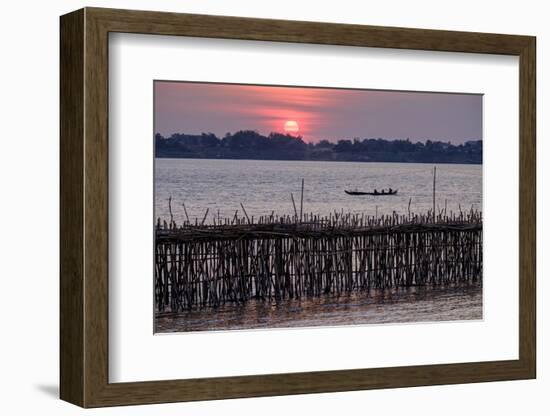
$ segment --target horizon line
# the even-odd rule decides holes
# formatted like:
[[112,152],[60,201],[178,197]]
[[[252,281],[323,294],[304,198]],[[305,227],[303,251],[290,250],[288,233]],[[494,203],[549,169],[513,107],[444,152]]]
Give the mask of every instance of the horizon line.
[[181,132],[174,132],[169,136],[165,136],[159,132],[154,133],[153,137],[159,135],[164,138],[167,139],[174,135],[202,136],[203,135],[213,135],[219,139],[223,139],[228,134],[232,136],[237,133],[242,132],[254,132],[262,136],[267,137],[274,134],[300,139],[307,144],[317,144],[322,141],[326,141],[337,144],[338,141],[343,140],[348,140],[352,141],[357,139],[362,141],[365,140],[375,140],[398,141],[398,140],[409,141],[412,143],[424,143],[428,141],[437,142],[454,145],[458,145],[474,141],[483,141],[483,138],[477,138],[455,139],[464,141],[460,143],[452,141],[448,139],[446,140],[439,138],[434,138],[416,139],[412,140],[408,137],[395,137],[391,138],[385,137],[346,137],[327,139],[329,138],[319,138],[314,141],[306,141],[303,136],[299,135],[296,136],[288,133],[273,131],[266,134],[262,133],[255,129],[242,129],[232,132],[227,132],[221,135],[211,132],[191,133]]

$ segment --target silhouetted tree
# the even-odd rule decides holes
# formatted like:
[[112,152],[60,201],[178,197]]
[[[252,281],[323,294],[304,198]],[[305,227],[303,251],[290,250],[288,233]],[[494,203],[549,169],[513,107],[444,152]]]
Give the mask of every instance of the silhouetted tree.
[[305,160],[377,161],[409,162],[472,163],[482,163],[482,140],[470,140],[460,145],[429,139],[424,143],[420,142],[413,143],[408,138],[391,140],[376,138],[361,139],[356,137],[352,140],[344,139],[334,142],[323,140],[317,143],[305,143],[302,137],[274,132],[265,137],[254,130],[242,130],[232,134],[227,132],[221,140],[213,132],[196,135],[176,133],[167,138],[158,133],[154,136],[156,157],[211,158]]

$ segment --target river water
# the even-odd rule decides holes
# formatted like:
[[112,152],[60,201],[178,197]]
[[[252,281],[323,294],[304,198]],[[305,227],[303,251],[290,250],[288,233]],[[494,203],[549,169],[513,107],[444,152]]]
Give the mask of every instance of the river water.
[[228,305],[217,308],[210,308],[177,313],[167,313],[157,314],[155,332],[214,331],[218,330],[303,327],[378,324],[467,320],[482,320],[482,287],[477,285],[459,287],[435,288],[418,287],[371,291],[371,293],[355,293],[345,296],[328,296],[298,300],[289,300],[278,303],[252,300],[243,305]]
[[[293,215],[294,211],[291,198],[292,192],[299,210],[302,177],[304,181],[303,212],[325,215],[335,211],[362,213],[367,215],[399,213],[407,213],[409,200],[413,212],[424,213],[432,207],[433,164],[379,163],[295,161],[181,159],[155,159],[155,217],[169,219],[168,198],[172,196],[172,208],[175,221],[180,224],[184,221],[185,215],[182,204],[184,202],[192,222],[196,217],[201,221],[208,207],[209,211],[207,222],[212,222],[214,216],[233,218],[236,210],[243,216],[240,204],[243,204],[249,216],[270,215],[273,210],[276,215]],[[437,165],[436,184],[437,205],[443,210],[446,200],[448,211],[468,210],[472,208],[482,210],[482,165]],[[381,197],[345,195],[344,189],[369,190],[398,189],[398,195]]]
[[[325,215],[338,211],[376,215],[407,212],[410,200],[412,212],[424,213],[432,207],[433,164],[233,160],[183,159],[155,159],[155,217],[169,219],[168,200],[172,196],[172,209],[175,221],[180,224],[186,219],[182,203],[185,203],[190,219],[201,221],[207,208],[209,213],[206,223],[211,223],[215,217],[230,218],[244,205],[249,216],[271,215],[294,215],[291,192],[299,208],[302,177],[305,181],[303,212]],[[205,309],[156,315],[156,332],[168,332],[276,328],[426,322],[482,319],[482,285],[475,286],[430,288],[422,287],[405,288],[354,294],[338,297],[331,296],[279,302],[250,301],[244,305],[229,304],[215,309]],[[447,206],[447,212],[482,208],[482,165],[448,165],[437,165],[436,198],[438,209]],[[399,190],[397,195],[381,197],[345,195],[344,189],[378,190],[391,188]]]

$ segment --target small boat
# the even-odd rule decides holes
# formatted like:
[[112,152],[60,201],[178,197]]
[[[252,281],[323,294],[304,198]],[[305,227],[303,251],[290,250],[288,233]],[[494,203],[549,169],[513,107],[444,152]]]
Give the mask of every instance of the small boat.
[[349,195],[364,195],[381,196],[385,196],[396,195],[398,191],[397,189],[395,190],[390,191],[392,192],[367,192],[355,191],[351,191],[345,190],[345,193]]

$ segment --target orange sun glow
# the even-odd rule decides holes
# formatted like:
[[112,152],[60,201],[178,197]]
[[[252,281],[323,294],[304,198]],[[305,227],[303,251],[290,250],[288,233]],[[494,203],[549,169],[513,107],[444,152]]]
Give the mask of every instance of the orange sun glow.
[[297,122],[293,120],[289,120],[284,123],[284,131],[287,133],[298,133],[299,131],[299,126]]

